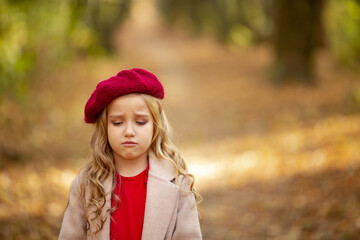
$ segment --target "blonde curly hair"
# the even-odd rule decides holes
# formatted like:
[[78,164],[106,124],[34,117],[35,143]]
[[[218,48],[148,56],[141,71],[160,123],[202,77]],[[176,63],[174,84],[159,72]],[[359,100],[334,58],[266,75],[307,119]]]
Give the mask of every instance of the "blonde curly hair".
[[[114,194],[116,175],[116,170],[112,150],[108,141],[107,128],[107,108],[105,107],[96,121],[95,127],[90,144],[90,161],[85,165],[81,171],[84,178],[81,185],[81,195],[84,201],[86,190],[90,200],[86,204],[86,209],[95,209],[86,216],[87,229],[86,233],[95,235],[102,229],[107,217],[101,217],[101,211],[105,204],[106,200],[104,187],[102,183],[107,177],[112,176],[113,178],[112,197],[116,200],[116,205],[112,208],[107,210],[110,214],[116,210],[119,201],[118,197]],[[194,189],[194,176],[188,172],[187,166],[181,154],[171,140],[172,131],[163,108],[163,103],[161,100],[146,94],[139,94],[145,101],[150,111],[154,124],[154,130],[150,148],[158,158],[168,161],[173,165],[175,172],[176,184],[179,184],[178,175],[182,175],[190,179],[190,190],[194,195],[197,205],[202,199],[199,193]],[[90,226],[90,222],[96,226],[96,230],[92,233],[88,233]]]

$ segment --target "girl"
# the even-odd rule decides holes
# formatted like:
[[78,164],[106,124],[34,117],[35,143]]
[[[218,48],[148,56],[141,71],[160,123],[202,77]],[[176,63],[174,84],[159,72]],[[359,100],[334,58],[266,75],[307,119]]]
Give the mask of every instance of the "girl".
[[71,184],[68,204],[66,208],[60,232],[59,239],[99,239],[103,240],[112,239],[141,239],[145,240],[166,239],[202,239],[197,209],[196,200],[200,201],[200,196],[194,188],[194,178],[187,170],[186,164],[170,138],[170,127],[164,112],[161,101],[164,97],[164,90],[156,76],[146,70],[135,68],[129,70],[125,70],[110,78],[99,83],[85,106],[85,122],[90,123],[95,123],[95,129],[91,141],[91,160],[80,172]]

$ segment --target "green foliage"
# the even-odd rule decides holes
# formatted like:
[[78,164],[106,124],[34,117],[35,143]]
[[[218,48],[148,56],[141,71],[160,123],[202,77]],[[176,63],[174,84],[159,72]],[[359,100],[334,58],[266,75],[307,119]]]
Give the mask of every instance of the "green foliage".
[[345,0],[341,1],[335,0],[330,0],[329,5],[327,9],[327,26],[328,36],[330,43],[331,47],[339,59],[343,62],[355,68],[358,68],[360,60],[360,0]]
[[109,1],[97,0],[93,1],[81,0],[55,0],[51,1],[43,0],[20,0],[16,1],[10,0],[0,0],[0,96],[21,99],[36,81],[35,77],[30,74],[38,69],[47,69],[51,66],[55,66],[65,60],[81,55],[94,55],[110,52],[111,48],[111,39],[110,35],[118,22],[118,21],[123,20],[129,7],[129,0],[119,0]]
[[20,96],[26,90],[27,86],[26,81],[23,80],[19,81],[13,81],[18,77],[22,79],[27,71],[31,68],[34,62],[34,51],[30,50],[28,40],[29,36],[27,16],[22,10],[23,6],[14,6],[4,1],[0,1],[0,93],[13,92]]

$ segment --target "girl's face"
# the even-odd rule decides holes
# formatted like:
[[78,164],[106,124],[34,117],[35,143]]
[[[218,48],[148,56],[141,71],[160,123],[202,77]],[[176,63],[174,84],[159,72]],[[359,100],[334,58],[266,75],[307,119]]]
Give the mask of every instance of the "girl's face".
[[138,94],[128,94],[115,99],[107,107],[107,126],[108,140],[113,152],[115,160],[119,161],[130,160],[137,160],[146,158],[151,142],[153,134],[153,119],[144,99]]

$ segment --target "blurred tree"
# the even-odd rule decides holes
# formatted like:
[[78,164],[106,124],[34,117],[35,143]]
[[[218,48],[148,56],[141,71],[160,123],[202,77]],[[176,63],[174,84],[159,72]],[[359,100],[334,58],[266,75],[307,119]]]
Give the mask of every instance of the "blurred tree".
[[238,2],[237,15],[238,23],[244,26],[249,29],[254,37],[254,42],[261,42],[270,40],[273,28],[273,21],[271,21],[273,18],[274,7],[272,1],[265,0],[247,1],[242,0]]
[[316,82],[314,74],[314,55],[317,48],[325,46],[335,53],[337,58],[356,69],[358,69],[360,58],[360,43],[359,39],[360,33],[360,0],[304,0],[300,1],[292,0],[254,0],[250,1],[242,0],[158,0],[160,11],[166,23],[184,28],[192,33],[212,35],[222,43],[234,43],[241,46],[246,46],[260,42],[270,42],[275,52],[274,79],[277,83],[284,83],[291,81],[307,84],[312,84]]
[[222,43],[229,43],[234,42],[240,45],[248,45],[254,42],[267,40],[270,38],[272,26],[272,6],[271,1],[265,0],[255,0],[251,1],[239,0],[164,0],[158,0],[161,12],[166,22],[171,25],[179,25],[187,28],[192,32],[198,34],[207,34],[212,35]]
[[315,47],[321,42],[322,34],[318,33],[323,33],[322,14],[324,7],[324,0],[304,0],[300,1],[296,0],[275,0],[274,23],[274,48],[276,57],[275,68],[275,80],[281,83],[290,81],[294,81],[309,84],[314,84],[314,59],[313,59]]
[[131,0],[60,0],[54,1],[38,0],[34,1],[28,0],[13,1],[9,0],[0,0],[0,97],[11,97],[18,100],[23,98],[28,90],[39,78],[28,75],[34,70],[39,69],[44,72],[44,66],[56,66],[62,61],[78,55],[91,55],[105,53],[111,53],[113,49],[111,33],[126,17],[130,6]]
[[284,83],[288,81],[298,81],[302,83],[311,84],[315,82],[314,73],[314,62],[313,57],[316,47],[325,45],[325,34],[323,22],[323,16],[325,0],[305,0],[301,1],[291,0],[255,0],[251,1],[239,0],[210,0],[206,1],[202,0],[158,0],[165,20],[170,24],[188,27],[192,32],[204,34],[212,34],[220,41],[224,43],[232,42],[242,46],[246,46],[258,42],[268,41],[272,43],[276,58],[276,62],[274,68],[274,79],[279,83]]
[[349,66],[355,69],[359,69],[360,61],[360,43],[359,39],[360,37],[360,0],[345,0],[341,1],[335,0],[330,0],[327,9],[326,13],[327,25],[327,31],[329,38],[329,44],[331,48],[339,60]]
[[88,11],[87,20],[91,28],[95,30],[99,39],[99,43],[105,49],[107,53],[111,53],[114,49],[114,45],[112,41],[112,34],[115,28],[121,23],[125,20],[128,15],[131,2],[131,0],[116,0],[110,1],[98,0],[94,0],[88,2]]

